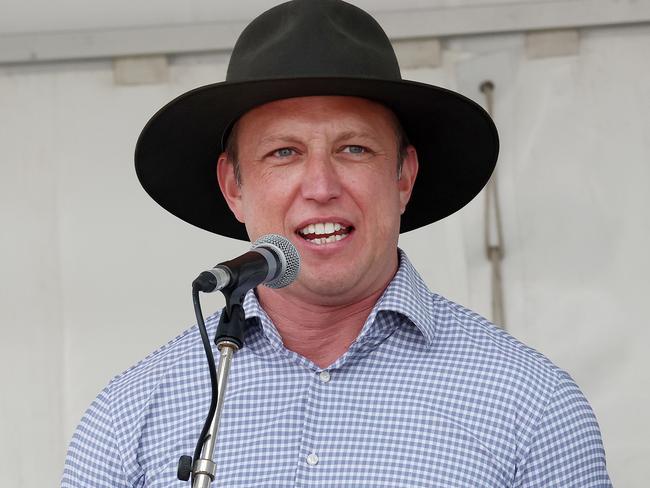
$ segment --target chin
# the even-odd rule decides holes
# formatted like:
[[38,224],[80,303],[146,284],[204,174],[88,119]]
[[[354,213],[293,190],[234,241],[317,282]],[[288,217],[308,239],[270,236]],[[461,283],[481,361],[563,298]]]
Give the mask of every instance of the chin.
[[322,296],[326,301],[337,300],[335,299],[347,297],[353,289],[358,280],[351,276],[336,275],[336,276],[309,275],[299,279],[299,283],[303,289],[314,295]]

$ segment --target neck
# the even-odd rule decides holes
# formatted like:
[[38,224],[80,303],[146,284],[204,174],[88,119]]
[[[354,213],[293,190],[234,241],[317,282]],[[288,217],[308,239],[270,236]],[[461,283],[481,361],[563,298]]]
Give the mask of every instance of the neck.
[[321,368],[326,368],[347,351],[349,347],[358,336],[368,316],[388,283],[354,303],[342,305],[323,305],[303,301],[281,292],[264,287],[258,287],[258,295],[260,303],[277,328],[286,348],[295,352],[310,360]]

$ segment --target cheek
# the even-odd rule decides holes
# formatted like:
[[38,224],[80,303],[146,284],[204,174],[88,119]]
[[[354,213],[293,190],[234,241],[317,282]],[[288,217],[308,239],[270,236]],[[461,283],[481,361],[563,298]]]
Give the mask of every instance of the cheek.
[[290,203],[293,184],[290,177],[279,177],[275,174],[258,174],[243,181],[242,188],[242,204],[247,224],[258,227],[266,224],[271,225],[282,220]]
[[399,191],[397,187],[396,178],[391,178],[392,175],[381,173],[367,173],[360,177],[351,178],[347,187],[359,205],[363,210],[365,215],[375,221],[377,225],[390,227],[396,215],[399,219],[400,201]]

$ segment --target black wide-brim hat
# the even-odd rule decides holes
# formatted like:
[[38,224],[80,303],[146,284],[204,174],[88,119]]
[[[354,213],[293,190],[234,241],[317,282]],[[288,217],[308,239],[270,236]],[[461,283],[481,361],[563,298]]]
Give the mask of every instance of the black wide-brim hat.
[[498,153],[498,135],[492,119],[478,104],[455,92],[434,86],[402,79],[397,60],[389,40],[379,24],[366,12],[340,0],[295,0],[272,8],[252,21],[241,34],[233,50],[225,81],[197,88],[174,99],[153,116],[140,134],[135,151],[136,172],[143,187],[154,200],[177,217],[206,230],[232,238],[249,240],[244,225],[235,219],[219,189],[216,168],[218,158],[223,149],[224,137],[237,119],[253,108],[272,101],[296,97],[333,95],[361,97],[381,103],[395,112],[418,155],[419,171],[410,201],[401,219],[400,233],[416,229],[452,214],[470,202],[486,184],[495,166]]

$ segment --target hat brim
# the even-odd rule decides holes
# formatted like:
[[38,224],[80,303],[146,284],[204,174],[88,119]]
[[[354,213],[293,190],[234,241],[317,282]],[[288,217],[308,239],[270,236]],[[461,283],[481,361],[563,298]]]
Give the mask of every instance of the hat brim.
[[491,118],[477,103],[455,92],[419,82],[352,78],[294,78],[237,82],[224,82],[203,86],[181,95],[167,104],[150,119],[140,135],[135,150],[136,173],[144,189],[157,203],[176,216],[205,230],[235,239],[248,240],[245,226],[235,219],[219,189],[216,168],[224,131],[236,120],[254,107],[277,100],[296,97],[337,95],[360,97],[380,102],[395,112],[418,154],[419,172],[411,199],[402,217],[400,232],[414,230],[448,216],[465,206],[478,194],[488,181],[496,163],[499,145],[496,128]]

